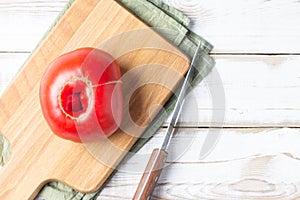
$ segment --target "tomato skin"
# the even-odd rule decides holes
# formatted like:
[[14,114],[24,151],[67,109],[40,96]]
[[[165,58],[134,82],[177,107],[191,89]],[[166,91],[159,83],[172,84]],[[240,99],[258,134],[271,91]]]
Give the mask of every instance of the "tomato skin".
[[109,136],[117,130],[122,120],[123,110],[123,102],[121,78],[120,68],[118,64],[112,56],[102,50],[91,48],[81,48],[63,55],[54,60],[47,69],[41,81],[40,88],[40,102],[43,114],[45,119],[54,133],[59,137],[76,142],[93,142]]

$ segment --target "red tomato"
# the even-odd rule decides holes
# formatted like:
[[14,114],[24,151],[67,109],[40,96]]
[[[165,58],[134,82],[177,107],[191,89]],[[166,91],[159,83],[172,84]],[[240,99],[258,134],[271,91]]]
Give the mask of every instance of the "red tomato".
[[90,142],[99,140],[104,137],[108,137],[115,132],[121,123],[123,112],[123,101],[120,69],[118,64],[112,56],[102,50],[91,48],[81,48],[61,56],[54,60],[47,69],[41,81],[40,90],[40,101],[43,114],[53,132],[58,136],[76,142]]

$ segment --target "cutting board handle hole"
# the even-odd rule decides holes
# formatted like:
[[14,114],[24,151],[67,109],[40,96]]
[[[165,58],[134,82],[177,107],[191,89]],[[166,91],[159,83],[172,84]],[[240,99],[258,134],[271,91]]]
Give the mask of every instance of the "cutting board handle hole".
[[10,157],[11,153],[11,146],[9,141],[0,133],[0,171],[2,166],[3,167],[8,161]]

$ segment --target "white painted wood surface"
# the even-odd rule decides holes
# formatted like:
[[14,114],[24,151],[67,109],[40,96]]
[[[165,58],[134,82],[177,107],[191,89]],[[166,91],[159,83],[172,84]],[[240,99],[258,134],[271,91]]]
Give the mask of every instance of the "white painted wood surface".
[[[192,29],[210,41],[215,47],[213,55],[217,63],[213,72],[196,88],[188,99],[180,125],[187,128],[181,128],[172,142],[170,157],[166,168],[154,193],[154,199],[300,199],[300,176],[297,172],[300,166],[300,98],[299,94],[300,88],[300,2],[289,0],[285,1],[277,0],[266,1],[260,0],[224,0],[163,0],[188,14],[193,20]],[[0,92],[2,92],[46,32],[65,5],[68,0],[0,0]],[[162,129],[142,150],[123,165],[100,195],[99,199],[131,199],[141,176],[141,172],[152,149],[160,145],[164,133]],[[224,130],[216,128],[222,135],[210,155],[203,160],[199,159],[200,150],[210,126],[225,126]],[[212,93],[224,87],[225,107],[212,99]],[[212,116],[217,113],[225,114],[224,120],[216,119]],[[221,81],[217,80],[215,75],[220,75]]]
[[[193,19],[193,29],[214,44],[215,48],[213,52],[224,53],[232,52],[239,53],[300,53],[300,48],[297,43],[300,35],[300,19],[298,16],[300,8],[300,2],[292,0],[273,0],[269,1],[259,0],[246,1],[242,0],[229,0],[225,1],[217,0],[190,0],[186,1],[182,0],[164,0],[177,8],[182,10]],[[0,37],[1,50],[12,51],[31,51],[56,17],[68,0],[58,0],[54,1],[46,0],[2,0],[0,4],[0,22],[1,26]],[[19,34],[21,29],[23,34]]]
[[[296,55],[278,55],[274,56],[264,55],[220,55],[214,56],[216,60],[216,67],[210,75],[191,93],[189,101],[183,114],[183,124],[189,125],[206,126],[212,125],[216,126],[221,125],[228,127],[255,127],[259,126],[278,127],[286,126],[291,127],[299,127],[300,105],[300,98],[299,94],[300,84],[300,71],[299,66],[300,60],[300,56]],[[219,103],[220,99],[215,99],[218,97],[222,98],[222,95],[217,96],[213,94],[216,93],[224,88],[225,98],[225,106]],[[223,121],[213,118],[213,114],[224,111],[225,117]],[[221,77],[221,81],[215,77],[217,73]]]
[[228,0],[224,1],[218,0],[189,0],[185,1],[181,0],[164,0],[188,15],[193,19],[193,29],[198,33],[202,35],[215,45],[215,52],[221,52],[226,53],[230,52],[239,53],[299,53],[299,47],[297,43],[300,33],[300,20],[299,16],[300,5],[299,1],[289,0],[284,1],[280,0],[254,0],[250,1],[240,0]]
[[[295,199],[300,198],[299,193],[300,186],[298,169],[300,166],[299,158],[300,154],[299,141],[299,129],[263,129],[253,128],[251,129],[230,129],[222,130],[222,136],[215,149],[209,156],[202,160],[199,159],[199,148],[205,137],[207,130],[197,130],[193,129],[181,130],[172,142],[171,146],[173,159],[169,159],[158,185],[154,193],[154,199],[232,199]],[[129,160],[112,179],[105,190],[100,195],[99,199],[131,199],[132,195],[141,176],[138,171],[144,167],[144,163],[150,155],[151,151],[163,138],[164,132],[160,131],[153,139],[156,143],[148,144],[136,155]],[[182,148],[179,152],[177,148],[184,140],[188,148]],[[187,140],[192,137],[194,140]],[[194,141],[191,143],[186,141]]]

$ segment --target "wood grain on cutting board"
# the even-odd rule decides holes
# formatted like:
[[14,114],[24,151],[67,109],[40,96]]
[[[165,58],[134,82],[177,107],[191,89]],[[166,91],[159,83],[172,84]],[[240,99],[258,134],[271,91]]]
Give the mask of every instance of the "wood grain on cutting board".
[[[27,61],[22,69],[3,94],[0,100],[0,108],[3,112],[0,116],[0,132],[11,142],[12,154],[9,161],[0,172],[0,199],[32,199],[46,182],[54,180],[62,181],[78,191],[90,192],[100,187],[118,163],[134,143],[159,109],[159,105],[163,105],[173,92],[169,91],[173,89],[188,69],[189,62],[187,58],[153,31],[113,0],[76,0]],[[125,108],[128,112],[121,129],[106,141],[90,144],[78,144],[61,139],[52,134],[41,113],[39,102],[39,82],[46,68],[55,58],[64,53],[84,46],[101,47],[115,56],[120,64],[123,75],[126,79],[123,84],[124,92]],[[161,81],[163,79],[167,86],[156,84],[142,84],[146,82]],[[130,121],[137,125],[135,128],[127,127]],[[134,92],[128,90],[140,85]],[[134,41],[132,47],[128,49],[131,40]],[[141,66],[150,70],[138,70]],[[126,37],[120,37],[121,33],[126,33]],[[127,31],[133,31],[133,37]],[[134,39],[137,33],[138,38]],[[158,44],[153,46],[153,42]],[[141,34],[138,30],[142,30]]]

